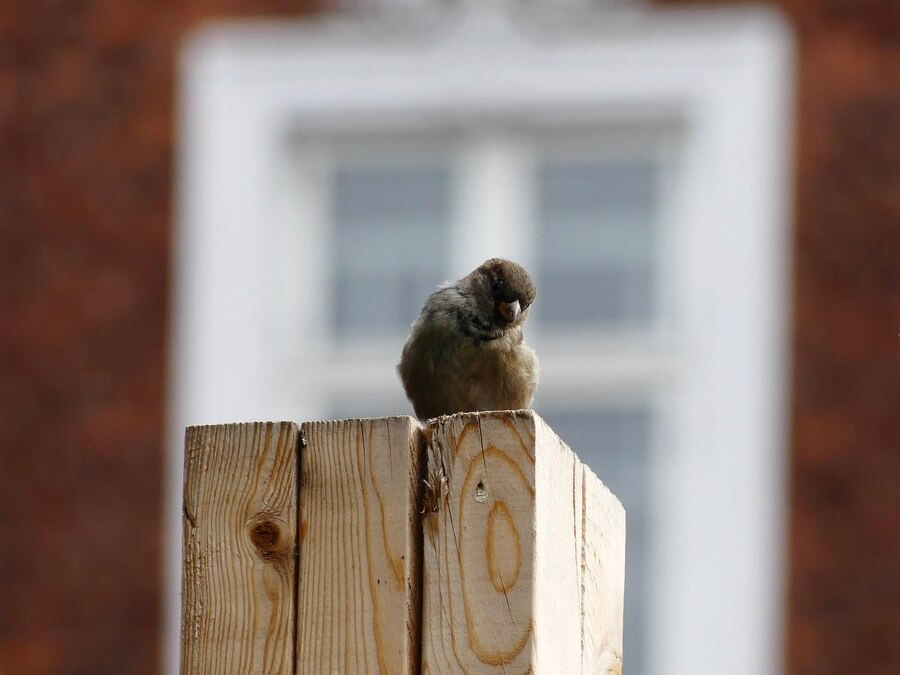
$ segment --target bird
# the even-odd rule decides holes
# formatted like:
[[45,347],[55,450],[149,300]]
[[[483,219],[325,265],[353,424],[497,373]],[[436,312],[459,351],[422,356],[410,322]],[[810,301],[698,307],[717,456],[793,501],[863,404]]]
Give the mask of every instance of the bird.
[[539,363],[535,352],[524,341],[523,328],[536,295],[536,287],[528,271],[517,263],[501,258],[491,258],[456,282],[444,282],[428,297],[405,342],[397,369],[406,394],[418,418],[424,420],[460,412],[523,409],[531,406],[539,377]]

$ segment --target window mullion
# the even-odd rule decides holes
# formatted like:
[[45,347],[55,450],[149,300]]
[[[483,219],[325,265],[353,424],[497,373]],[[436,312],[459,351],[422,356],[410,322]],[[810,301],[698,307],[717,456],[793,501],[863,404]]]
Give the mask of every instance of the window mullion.
[[471,134],[462,144],[458,159],[457,214],[450,267],[456,275],[462,275],[473,269],[489,257],[506,257],[528,266],[534,255],[533,249],[532,147],[521,135],[505,130],[490,129]]

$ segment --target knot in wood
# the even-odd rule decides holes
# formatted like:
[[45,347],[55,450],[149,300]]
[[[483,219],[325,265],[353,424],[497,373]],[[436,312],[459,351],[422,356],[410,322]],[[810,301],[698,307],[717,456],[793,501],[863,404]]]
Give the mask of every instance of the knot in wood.
[[475,501],[479,503],[485,503],[487,500],[487,491],[483,481],[479,481],[476,486],[475,495]]
[[282,535],[282,528],[280,524],[269,518],[261,517],[252,524],[250,530],[250,539],[256,549],[258,554],[265,560],[272,560],[280,556],[284,547],[284,543]]

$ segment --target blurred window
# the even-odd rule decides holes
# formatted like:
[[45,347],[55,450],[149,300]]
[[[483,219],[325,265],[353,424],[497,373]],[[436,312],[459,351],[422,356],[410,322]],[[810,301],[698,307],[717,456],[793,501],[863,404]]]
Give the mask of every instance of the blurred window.
[[411,412],[394,369],[410,324],[437,283],[464,275],[486,258],[499,255],[522,262],[535,276],[539,294],[525,336],[541,357],[541,382],[534,408],[622,500],[627,510],[625,670],[629,675],[772,675],[779,661],[783,479],[784,308],[791,67],[789,31],[770,12],[656,12],[614,25],[531,16],[524,2],[509,22],[485,3],[466,3],[468,14],[441,33],[362,23],[311,22],[295,28],[222,28],[200,34],[186,53],[175,282],[176,298],[168,523],[172,545],[168,561],[167,670],[176,671],[183,426],[225,420],[361,417]]
[[[599,137],[594,133],[570,134],[544,134],[535,146],[532,194],[536,195],[533,204],[534,251],[530,257],[539,295],[534,307],[535,341],[544,369],[543,377],[560,386],[539,391],[534,408],[623,501],[628,519],[625,647],[629,674],[646,675],[644,653],[648,635],[643,589],[652,587],[653,565],[649,534],[650,510],[655,507],[650,488],[656,456],[654,429],[658,418],[656,387],[634,373],[624,372],[621,391],[610,391],[608,375],[590,366],[614,362],[621,357],[621,336],[630,346],[631,354],[647,362],[657,379],[663,366],[654,339],[662,327],[658,286],[662,278],[660,210],[669,207],[663,201],[663,158],[671,140],[654,128],[635,126],[627,144],[613,134]],[[575,387],[585,395],[576,403],[571,394]],[[605,391],[606,395],[591,407],[589,402]],[[575,367],[561,368],[558,364],[566,359]],[[628,392],[641,391],[636,403]]]
[[[525,337],[538,348],[547,389],[541,388],[534,407],[620,498],[628,511],[626,646],[632,675],[645,675],[642,652],[648,636],[644,589],[652,587],[649,517],[654,505],[649,485],[657,455],[655,451],[656,390],[636,373],[624,372],[626,391],[642,390],[637,402],[621,400],[616,392],[609,393],[608,375],[593,365],[616,362],[622,349],[609,338],[625,335],[632,353],[650,365],[653,376],[661,369],[652,337],[661,330],[659,285],[662,278],[661,257],[664,164],[672,134],[650,126],[634,126],[627,139],[595,129],[518,132],[471,132],[427,156],[413,143],[374,137],[349,144],[336,139],[325,163],[334,166],[323,185],[330,205],[332,264],[324,270],[332,287],[329,372],[347,371],[328,397],[327,417],[342,418],[387,415],[410,410],[394,378],[374,375],[397,360],[402,340],[429,294],[444,280],[470,270],[454,254],[481,258],[508,254],[506,246],[491,251],[484,242],[518,242],[517,251],[536,278],[538,295]],[[568,410],[575,382],[589,396]],[[606,389],[608,395],[593,406],[584,404]],[[475,236],[466,245],[460,242],[467,234]],[[467,193],[456,185],[474,186]]]
[[639,159],[612,161],[576,159],[542,161],[538,175],[539,208],[537,213],[539,254],[535,256],[535,273],[540,291],[540,303],[535,305],[535,313],[553,329],[646,327],[656,308],[655,284],[657,277],[657,222],[659,169],[651,162]]
[[334,300],[330,307],[332,329],[336,337],[357,337],[404,332],[417,315],[422,303],[445,273],[451,212],[450,175],[447,167],[440,163],[399,163],[386,159],[382,164],[361,166],[345,165],[338,167],[333,180],[333,258],[329,272],[332,278]]

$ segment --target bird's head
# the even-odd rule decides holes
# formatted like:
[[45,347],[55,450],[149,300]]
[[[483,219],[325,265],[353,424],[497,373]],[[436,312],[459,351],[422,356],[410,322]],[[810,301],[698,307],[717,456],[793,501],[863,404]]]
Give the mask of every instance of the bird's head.
[[486,261],[473,272],[468,279],[473,299],[477,305],[478,314],[483,322],[500,331],[523,324],[527,317],[528,311],[536,296],[536,288],[528,272],[520,265],[511,261],[499,258],[493,258]]

